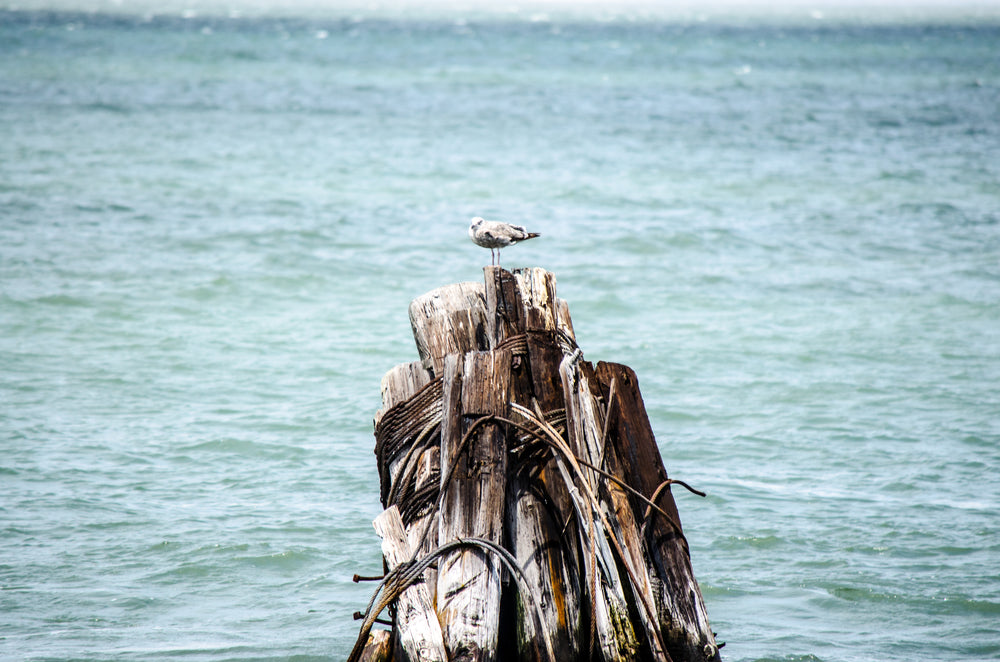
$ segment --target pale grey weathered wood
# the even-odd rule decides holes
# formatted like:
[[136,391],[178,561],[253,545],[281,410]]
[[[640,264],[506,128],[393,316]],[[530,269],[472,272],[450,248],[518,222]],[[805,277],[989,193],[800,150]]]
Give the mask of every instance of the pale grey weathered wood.
[[438,288],[413,300],[409,307],[409,315],[416,345],[423,365],[436,376],[441,376],[444,358],[450,354],[463,354],[469,351],[486,349],[486,312],[483,285],[479,283],[464,282]]
[[[496,351],[447,356],[444,361],[443,412],[441,443],[441,506],[438,523],[439,545],[461,538],[482,538],[499,544],[503,542],[503,515],[506,480],[506,447],[504,429],[493,422],[480,426],[472,433],[467,448],[460,447],[465,435],[479,416],[506,413],[509,399],[509,351]],[[497,652],[502,583],[500,563],[495,559],[475,550],[460,550],[442,556],[438,564],[437,607],[445,642],[451,660],[494,660]]]
[[376,414],[374,420],[376,427],[386,411],[397,404],[406,400],[432,380],[432,375],[423,365],[420,361],[395,366],[383,376],[381,383],[382,408]]
[[540,268],[517,269],[514,274],[524,312],[524,330],[529,331],[555,331],[557,327],[556,322],[556,298],[555,294],[556,286],[555,277],[552,273]]
[[[394,658],[396,662],[407,661],[447,662],[448,658],[439,622],[435,613],[432,596],[425,583],[421,581],[412,585],[401,594],[396,603],[396,628],[398,633]],[[382,553],[390,570],[402,563],[412,560],[411,548],[397,507],[393,505],[381,513],[373,522],[376,532],[382,539]]]
[[[388,466],[380,466],[380,472],[385,472],[391,485],[399,489],[400,484],[411,479],[418,490],[438,479],[440,445],[437,437],[430,439],[426,449],[415,454],[401,453],[388,461]],[[412,363],[397,365],[382,378],[382,393],[383,407],[377,412],[375,420],[376,429],[387,411],[408,400],[432,381],[432,375],[419,360]],[[408,541],[412,552],[419,556],[432,552],[436,544],[436,514],[430,512],[413,518],[406,526]],[[435,597],[436,583],[436,571],[433,566],[424,571],[424,580],[433,601]],[[404,460],[408,460],[407,466],[403,466]],[[393,504],[383,503],[387,507]]]
[[513,274],[497,266],[484,267],[484,296],[486,312],[486,330],[490,348],[498,347],[507,338],[518,335],[524,331],[523,312],[519,293]]

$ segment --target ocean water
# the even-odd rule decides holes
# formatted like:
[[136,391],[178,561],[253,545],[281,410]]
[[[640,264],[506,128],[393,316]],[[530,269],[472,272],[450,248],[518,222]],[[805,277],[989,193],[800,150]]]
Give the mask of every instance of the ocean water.
[[1000,65],[1000,13],[866,16],[604,13],[294,9],[278,4],[257,12],[135,9],[125,5],[0,9],[0,660],[343,660],[358,632],[352,613],[365,608],[372,588],[350,578],[381,571],[379,544],[370,523],[380,510],[371,425],[383,373],[416,357],[406,312],[409,300],[441,284],[480,279],[487,254],[467,241],[466,226],[473,215],[525,223],[543,237],[502,252],[505,267],[542,266],[555,273],[587,359],[623,362],[635,369],[668,471],[710,495],[677,494],[695,569],[727,661],[987,660],[1000,658]]

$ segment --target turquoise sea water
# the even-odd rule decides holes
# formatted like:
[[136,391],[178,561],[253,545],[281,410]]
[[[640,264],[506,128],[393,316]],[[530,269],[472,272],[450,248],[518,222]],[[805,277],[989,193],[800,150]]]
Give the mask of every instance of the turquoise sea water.
[[682,17],[274,12],[265,15],[0,10],[0,660],[343,660],[358,633],[350,614],[365,607],[372,587],[351,583],[352,573],[378,574],[382,561],[370,522],[380,510],[371,425],[384,372],[416,357],[405,309],[411,299],[439,285],[479,278],[488,253],[467,241],[471,215],[526,223],[543,237],[503,252],[504,266],[542,266],[555,272],[587,359],[625,362],[635,369],[669,473],[709,493],[708,499],[677,493],[698,579],[726,660],[989,660],[1000,652],[1000,19],[785,20]]

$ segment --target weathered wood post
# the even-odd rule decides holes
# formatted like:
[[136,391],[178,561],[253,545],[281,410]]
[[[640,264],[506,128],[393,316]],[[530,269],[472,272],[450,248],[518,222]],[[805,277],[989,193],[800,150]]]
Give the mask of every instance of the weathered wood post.
[[[604,661],[633,660],[716,661],[720,656],[690,564],[689,553],[668,479],[643,404],[635,375],[626,365],[585,362],[576,342],[567,304],[556,297],[554,275],[540,268],[509,271],[486,266],[484,284],[460,283],[435,290],[411,302],[410,317],[420,361],[395,367],[382,381],[383,406],[375,418],[376,450],[385,512],[375,522],[388,572],[371,602],[350,660],[531,660]],[[394,617],[390,640],[371,627],[386,606]]]
[[[441,494],[438,524],[438,544],[444,545],[456,539],[478,538],[502,545],[502,517],[506,488],[507,448],[505,430],[498,423],[477,424],[480,419],[506,415],[509,401],[510,353],[485,351],[447,356],[444,366],[444,415],[441,434]],[[502,581],[501,563],[477,550],[464,549],[452,552],[439,559],[437,580],[438,614],[451,660],[495,660],[498,641]]]

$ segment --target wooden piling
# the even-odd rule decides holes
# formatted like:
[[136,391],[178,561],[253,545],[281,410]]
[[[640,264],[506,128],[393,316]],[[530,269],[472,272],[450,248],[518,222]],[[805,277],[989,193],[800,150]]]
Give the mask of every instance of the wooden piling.
[[[449,658],[446,651],[439,621],[436,616],[431,593],[424,582],[417,582],[405,589],[396,600],[396,638],[397,648],[396,657],[403,659],[417,659],[429,662],[446,662]],[[396,506],[391,506],[375,519],[373,524],[379,536],[383,539],[382,550],[387,567],[391,570],[408,561],[413,557],[405,528]]]
[[[484,419],[506,415],[509,397],[509,353],[498,351],[447,355],[444,364],[444,415],[441,436],[441,494],[438,524],[439,544],[465,538],[476,538],[502,545],[502,520],[496,516],[504,509],[507,458],[505,430],[495,422],[480,423]],[[437,582],[438,612],[451,660],[488,661],[495,659],[498,641],[502,579],[500,562],[476,550],[464,549],[449,553],[439,560]]]
[[[412,301],[409,313],[420,361],[394,367],[382,381],[383,406],[375,417],[376,451],[385,513],[376,520],[388,573],[372,600],[350,662],[391,650],[391,660],[543,660],[590,661],[648,660],[712,662],[721,659],[696,580],[668,478],[645,411],[635,374],[624,365],[585,362],[576,341],[567,303],[556,297],[555,276],[541,268],[506,271],[486,266],[484,283],[463,283],[442,287]],[[382,609],[394,606],[393,646],[382,636],[368,638],[372,623]]]

